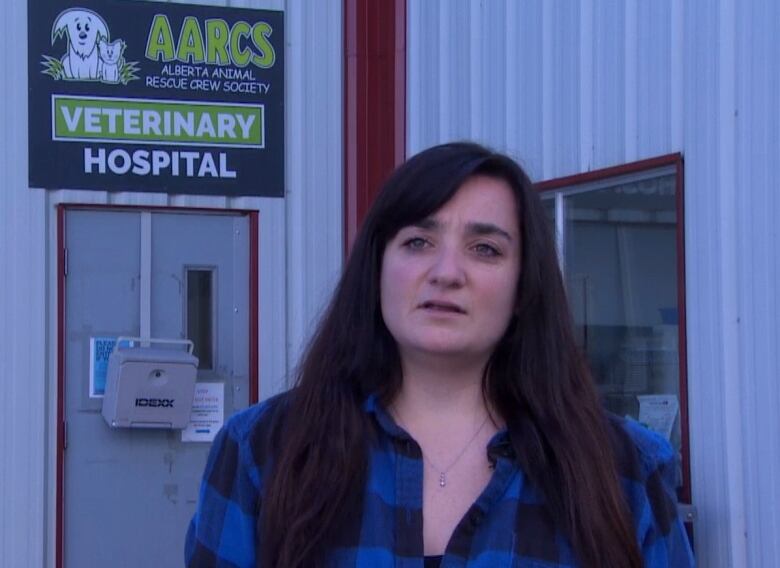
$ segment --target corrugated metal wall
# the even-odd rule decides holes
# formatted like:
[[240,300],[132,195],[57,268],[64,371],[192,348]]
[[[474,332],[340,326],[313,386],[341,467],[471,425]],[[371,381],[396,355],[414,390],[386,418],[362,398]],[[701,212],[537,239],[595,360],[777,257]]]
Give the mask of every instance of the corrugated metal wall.
[[[259,211],[260,300],[260,393],[262,399],[280,390],[341,268],[343,248],[342,231],[342,24],[340,0],[311,3],[300,0],[227,0],[223,6],[285,9],[286,65],[286,199],[229,198],[62,190],[49,193],[27,187],[27,57],[9,57],[0,81],[4,98],[0,119],[0,155],[3,181],[0,191],[0,383],[0,544],[0,566],[9,568],[53,566],[55,506],[54,500],[56,389],[56,204],[69,202],[254,209]],[[26,2],[13,2],[4,7],[2,48],[8,53],[26,53]],[[218,5],[218,1],[194,3]]]
[[682,91],[682,61],[671,56],[682,52],[682,13],[672,2],[602,2],[583,0],[579,2],[444,0],[410,0],[408,40],[409,55],[408,148],[411,153],[442,140],[466,138],[484,141],[521,157],[536,179],[546,179],[657,155],[682,144],[682,126],[679,108]]
[[712,547],[711,565],[717,565],[716,550],[726,558],[728,542],[734,566],[778,566],[780,554],[780,419],[777,410],[780,399],[780,340],[780,305],[777,300],[780,236],[776,225],[780,212],[777,182],[780,118],[779,95],[780,54],[776,40],[780,31],[780,9],[774,0],[697,2],[686,4],[685,23],[685,144],[688,196],[689,348],[697,356],[691,359],[694,440],[701,464],[694,473],[694,491],[725,476],[716,493],[700,494],[699,499],[711,521],[703,525],[702,536]]
[[772,0],[744,4],[735,2],[724,17],[735,28],[735,59],[727,60],[734,70],[735,104],[722,110],[723,114],[734,117],[736,134],[728,151],[734,158],[735,173],[731,187],[736,200],[737,266],[738,313],[734,325],[738,331],[740,356],[739,368],[743,397],[743,436],[750,442],[743,454],[747,544],[747,557],[751,566],[768,566],[780,563],[780,423],[778,415],[780,404],[780,301],[777,294],[780,283],[780,237],[780,188],[778,184],[778,167],[780,155],[780,44],[780,4]]
[[780,8],[773,0],[663,1],[408,0],[408,154],[447,140],[468,138],[484,142],[517,156],[535,179],[549,179],[677,151],[685,157],[688,348],[693,500],[700,514],[695,526],[697,554],[700,566],[777,566],[780,550],[780,419],[777,410],[780,399],[780,304],[777,299],[780,200],[776,183],[780,146],[780,47]]
[[0,398],[0,500],[0,564],[5,567],[20,566],[42,566],[44,557],[45,463],[45,446],[47,422],[47,354],[50,344],[47,328],[47,202],[45,193],[27,188],[27,156],[26,51],[26,2],[14,2],[3,6],[2,36],[0,43],[4,52],[19,54],[8,58],[1,80],[4,103],[0,109],[0,124],[2,176],[0,204],[0,384],[2,391]]

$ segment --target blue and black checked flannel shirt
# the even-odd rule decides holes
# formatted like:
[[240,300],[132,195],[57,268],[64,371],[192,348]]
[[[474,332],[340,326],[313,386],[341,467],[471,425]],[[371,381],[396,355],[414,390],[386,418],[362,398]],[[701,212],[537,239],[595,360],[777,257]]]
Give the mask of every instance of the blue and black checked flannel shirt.
[[[188,567],[255,567],[256,547],[256,521],[264,473],[261,466],[268,463],[267,425],[285,394],[241,412],[230,419],[217,436],[210,452],[200,492],[198,508],[186,536],[185,557]],[[488,457],[495,466],[491,481],[455,529],[440,567],[564,567],[577,566],[569,545],[556,528],[542,504],[540,492],[534,488],[513,459],[507,432],[498,432],[488,445]],[[420,448],[390,417],[372,396],[364,404],[377,430],[376,445],[371,449],[368,481],[364,496],[362,520],[346,530],[345,544],[330,552],[328,566],[423,568],[422,509],[423,464]],[[636,533],[647,568],[694,566],[694,561],[683,525],[677,514],[675,497],[676,455],[664,439],[636,423],[614,417],[611,422],[619,441],[618,460],[623,486],[634,518]]]

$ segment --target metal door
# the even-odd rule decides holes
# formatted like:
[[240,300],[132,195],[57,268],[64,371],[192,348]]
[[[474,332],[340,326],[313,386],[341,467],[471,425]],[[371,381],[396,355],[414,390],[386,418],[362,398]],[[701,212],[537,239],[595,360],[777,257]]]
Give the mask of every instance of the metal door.
[[181,430],[131,429],[110,429],[101,415],[102,399],[90,364],[94,359],[95,338],[126,336],[194,339],[199,360],[198,382],[221,385],[224,418],[249,404],[249,327],[255,316],[249,313],[250,271],[250,225],[247,215],[133,210],[67,210],[65,216],[65,240],[67,255],[65,286],[65,396],[66,446],[64,450],[64,563],[67,568],[162,566],[181,566],[184,534],[196,504],[198,487],[210,444],[202,442],[184,442]]

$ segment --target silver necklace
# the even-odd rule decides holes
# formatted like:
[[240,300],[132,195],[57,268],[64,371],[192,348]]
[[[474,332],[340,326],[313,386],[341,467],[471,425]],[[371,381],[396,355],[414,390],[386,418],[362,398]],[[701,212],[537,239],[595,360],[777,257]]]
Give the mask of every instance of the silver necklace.
[[[479,427],[463,448],[446,468],[440,468],[429,459],[421,449],[422,456],[425,462],[439,474],[439,484],[440,488],[445,488],[446,486],[448,472],[456,465],[486,425],[490,414],[488,413]],[[402,422],[396,412],[393,412],[396,416],[397,421],[402,424]]]

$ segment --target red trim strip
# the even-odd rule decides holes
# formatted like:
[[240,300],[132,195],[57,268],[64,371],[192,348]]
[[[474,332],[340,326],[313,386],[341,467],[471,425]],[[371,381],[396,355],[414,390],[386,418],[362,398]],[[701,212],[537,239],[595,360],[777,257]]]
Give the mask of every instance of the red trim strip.
[[249,256],[249,296],[249,397],[249,404],[255,404],[259,399],[259,307],[259,254],[258,250],[259,216],[258,212],[252,210],[249,214],[250,235]]
[[407,30],[407,0],[396,0],[394,14],[395,33],[393,50],[395,95],[394,102],[394,124],[393,169],[403,162],[406,157],[406,108],[407,68],[406,64],[407,58],[406,50]]
[[683,158],[679,152],[639,161],[554,179],[541,181],[535,184],[536,190],[543,192],[561,189],[671,165],[675,165],[676,183],[676,232],[678,324],[679,386],[683,482],[678,497],[683,502],[691,503],[690,438],[688,419],[687,341],[687,333],[685,271],[685,226],[684,203],[684,177]]
[[99,204],[85,203],[68,203],[59,205],[65,207],[69,210],[115,210],[120,211],[124,210],[135,211],[165,212],[200,213],[212,213],[229,215],[242,214],[250,214],[256,211],[249,209],[228,209],[208,207],[174,206],[150,205]]
[[687,328],[685,250],[684,166],[682,155],[678,155],[676,166],[676,183],[677,233],[676,237],[677,249],[677,277],[678,308],[679,358],[681,441],[683,477],[683,485],[679,497],[682,502],[692,503],[690,455],[690,438],[688,416],[688,386],[687,363]]
[[406,0],[383,0],[379,2],[367,2],[363,0],[344,0],[344,217],[345,251],[349,250],[362,220],[385,179],[405,158],[406,118]]
[[674,153],[661,156],[591,171],[553,179],[541,181],[536,184],[537,191],[547,191],[564,187],[583,184],[604,179],[638,172],[639,171],[652,169],[669,165],[676,165],[681,159],[680,153]]

